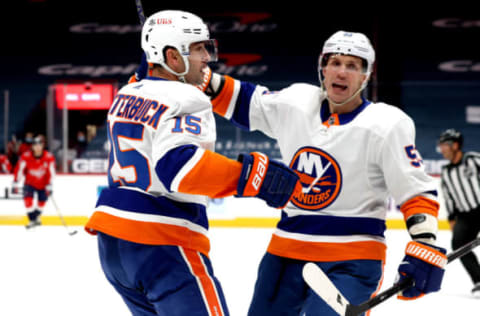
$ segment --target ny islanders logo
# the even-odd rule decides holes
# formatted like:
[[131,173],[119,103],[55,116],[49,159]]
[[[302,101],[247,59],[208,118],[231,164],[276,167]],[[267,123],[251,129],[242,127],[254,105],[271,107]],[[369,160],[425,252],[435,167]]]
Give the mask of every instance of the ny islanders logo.
[[302,193],[291,200],[293,204],[302,209],[311,210],[320,210],[328,206],[335,201],[341,191],[342,183],[342,175],[339,165],[333,157],[327,153],[317,148],[311,147],[303,147],[297,151],[292,160],[290,167],[299,175],[302,186]]

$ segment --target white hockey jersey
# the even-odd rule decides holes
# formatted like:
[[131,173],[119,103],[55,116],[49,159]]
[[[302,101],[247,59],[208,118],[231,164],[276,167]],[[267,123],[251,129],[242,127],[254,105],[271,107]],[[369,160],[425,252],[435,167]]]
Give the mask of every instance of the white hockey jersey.
[[300,175],[303,192],[292,200],[282,212],[282,216],[272,237],[268,250],[272,254],[301,260],[324,261],[336,261],[358,259],[384,260],[386,250],[384,232],[386,228],[386,199],[390,195],[400,204],[409,205],[403,210],[409,216],[417,212],[426,212],[437,216],[436,186],[430,177],[425,173],[420,156],[415,147],[415,130],[413,121],[398,108],[382,103],[373,103],[366,100],[354,112],[341,115],[331,114],[323,93],[319,87],[306,84],[296,84],[277,92],[270,92],[264,87],[238,81],[226,76],[225,87],[212,102],[214,110],[239,126],[249,130],[259,130],[278,141],[283,161]]
[[87,231],[94,233],[100,231],[113,236],[138,243],[160,245],[178,245],[199,251],[207,255],[209,250],[209,241],[207,237],[208,221],[206,213],[207,197],[220,197],[234,194],[241,169],[241,164],[213,152],[216,137],[215,122],[210,101],[201,91],[190,85],[178,82],[149,77],[139,82],[130,84],[119,91],[110,108],[107,119],[110,148],[108,177],[110,186],[101,192],[94,212],[86,226]]

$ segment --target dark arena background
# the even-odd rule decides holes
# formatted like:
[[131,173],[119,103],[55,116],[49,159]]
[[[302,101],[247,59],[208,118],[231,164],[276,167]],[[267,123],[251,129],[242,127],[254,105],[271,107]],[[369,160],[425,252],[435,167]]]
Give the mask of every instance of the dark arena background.
[[[360,5],[341,5],[335,2],[319,3],[318,7],[303,2],[269,5],[250,2],[188,2],[167,8],[164,1],[142,0],[146,16],[162,9],[182,9],[197,13],[210,25],[211,37],[219,41],[220,62],[212,65],[213,70],[240,79],[262,84],[275,91],[295,82],[318,84],[317,60],[324,41],[336,30],[361,31],[370,38],[376,50],[376,67],[366,94],[370,99],[398,106],[414,119],[417,127],[417,147],[425,160],[429,173],[438,173],[438,161],[441,157],[435,150],[437,137],[444,129],[453,127],[465,134],[465,150],[478,150],[480,135],[480,47],[477,43],[480,33],[480,15],[476,10],[457,2],[446,7],[418,8],[410,6],[383,6],[372,8]],[[8,113],[1,111],[0,148],[6,151],[6,144],[14,137],[21,141],[26,132],[48,133],[51,151],[61,156],[64,139],[68,139],[68,149],[74,148],[77,132],[81,130],[88,134],[88,146],[78,154],[70,153],[66,172],[88,172],[88,169],[72,170],[72,159],[106,158],[103,145],[106,140],[104,110],[73,108],[75,101],[69,98],[68,125],[68,138],[62,137],[62,112],[59,105],[61,90],[72,83],[107,83],[117,87],[124,85],[139,63],[141,53],[140,42],[140,28],[134,1],[67,1],[31,0],[16,2],[3,21],[2,36],[0,87],[3,93],[2,104],[8,103]],[[260,134],[245,134],[218,118],[218,136],[217,151],[232,157],[242,150],[262,150],[274,156],[279,156],[274,141]],[[52,94],[53,110],[53,125],[47,123],[49,88]],[[103,103],[107,102],[110,91],[102,91]]]

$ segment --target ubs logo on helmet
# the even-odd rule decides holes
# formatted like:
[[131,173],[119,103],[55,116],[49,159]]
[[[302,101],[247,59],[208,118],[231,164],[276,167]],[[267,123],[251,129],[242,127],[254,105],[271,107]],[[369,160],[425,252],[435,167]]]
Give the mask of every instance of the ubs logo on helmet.
[[338,196],[341,190],[342,184],[342,175],[340,167],[334,158],[327,153],[317,148],[311,147],[303,147],[297,151],[292,160],[290,167],[299,175],[302,186],[302,193],[291,200],[293,204],[302,209],[311,210],[320,210],[332,204]]

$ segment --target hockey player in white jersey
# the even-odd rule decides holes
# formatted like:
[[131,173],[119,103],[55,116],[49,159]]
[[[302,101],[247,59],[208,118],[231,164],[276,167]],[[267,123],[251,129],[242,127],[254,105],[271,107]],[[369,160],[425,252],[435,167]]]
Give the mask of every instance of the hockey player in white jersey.
[[205,85],[206,93],[211,96],[214,111],[247,130],[259,130],[278,141],[283,161],[299,174],[302,185],[302,194],[293,198],[285,208],[260,266],[249,315],[335,315],[334,311],[310,290],[302,279],[301,272],[305,262],[313,261],[323,270],[352,304],[358,304],[370,298],[381,287],[386,251],[385,233],[386,199],[391,195],[400,206],[412,241],[407,245],[405,257],[398,269],[400,278],[413,277],[416,285],[400,294],[398,298],[411,299],[439,290],[444,272],[443,265],[428,258],[436,256],[445,259],[445,249],[435,246],[438,208],[436,185],[425,172],[420,155],[415,146],[415,128],[412,119],[396,107],[383,103],[373,103],[361,95],[371,75],[375,59],[375,51],[364,34],[338,31],[325,42],[319,61],[320,87],[307,84],[294,84],[273,94],[264,87],[217,74],[208,74],[209,82]]
[[179,11],[161,11],[148,18],[142,30],[142,47],[151,66],[151,76],[121,88],[110,107],[107,120],[110,148],[108,176],[109,186],[101,192],[94,212],[86,226],[87,231],[98,235],[100,261],[106,277],[122,297],[133,315],[163,315],[186,316],[229,315],[220,284],[214,275],[208,255],[210,246],[207,235],[208,223],[206,212],[208,197],[240,196],[261,198],[271,207],[282,208],[300,188],[298,176],[284,164],[271,160],[262,153],[241,154],[238,162],[213,152],[216,135],[214,116],[209,98],[195,87],[184,82],[199,84],[203,81],[203,71],[208,62],[215,59],[216,49],[215,42],[210,40],[207,27],[200,18],[190,13]]

